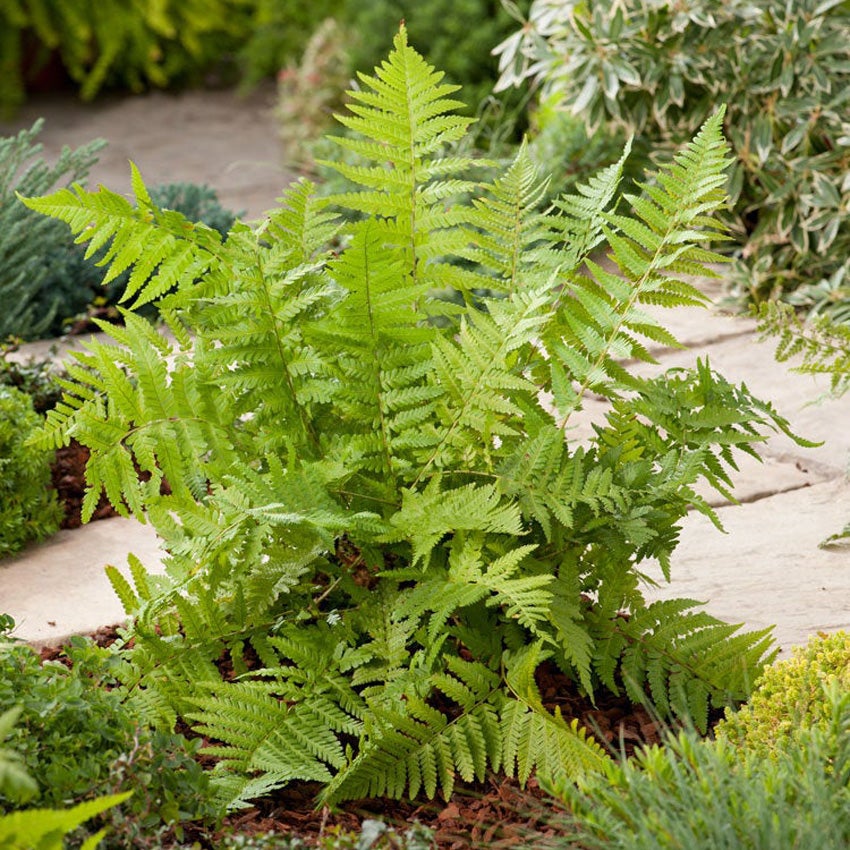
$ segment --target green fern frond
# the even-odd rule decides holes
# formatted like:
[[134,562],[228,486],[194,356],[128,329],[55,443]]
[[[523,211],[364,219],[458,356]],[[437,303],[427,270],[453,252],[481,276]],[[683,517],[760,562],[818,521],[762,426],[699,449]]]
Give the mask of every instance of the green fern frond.
[[339,217],[327,210],[325,203],[314,196],[315,184],[306,179],[299,179],[289,186],[281,197],[277,199],[278,206],[267,214],[266,222],[258,232],[269,240],[276,262],[282,270],[314,263],[325,253],[340,229]]
[[[739,451],[758,459],[757,446],[765,440],[764,431],[782,432],[803,447],[815,445],[791,433],[789,424],[772,406],[753,397],[746,387],[733,385],[711,369],[708,361],[699,359],[694,370],[671,369],[658,378],[645,382],[631,398],[615,401],[608,419],[608,434],[629,434],[651,450],[656,457],[663,457],[672,451],[681,462],[681,483],[688,485],[701,476],[725,498],[733,499],[730,471],[738,469],[733,451]],[[694,506],[713,518],[712,513],[703,500],[694,497]]]
[[[435,335],[419,305],[427,294],[427,286],[406,275],[399,255],[384,245],[378,228],[370,221],[357,228],[348,249],[330,266],[330,273],[344,294],[336,310],[308,333],[312,341],[338,351],[330,373],[338,388],[333,399],[335,414],[347,425],[349,450],[360,466],[389,486],[409,463],[400,462],[406,447],[427,445],[429,440],[422,435],[421,424],[433,416],[435,399],[442,394],[437,386],[423,386],[422,378],[431,368],[430,342]],[[394,487],[387,486],[387,497],[394,498]]]
[[385,536],[387,541],[410,540],[412,547],[413,564],[426,559],[438,542],[448,533],[462,530],[479,531],[520,536],[522,532],[520,513],[516,505],[502,499],[494,485],[475,486],[471,485],[443,491],[439,477],[435,476],[422,491],[409,490],[404,492],[402,507],[389,521],[394,530]]
[[321,263],[293,266],[284,272],[277,267],[278,259],[273,253],[268,259],[256,251],[256,235],[246,236],[244,249],[246,256],[235,285],[231,284],[228,294],[215,298],[216,308],[204,330],[208,345],[204,350],[204,364],[210,371],[209,380],[217,384],[230,395],[237,410],[260,414],[260,422],[286,422],[288,438],[314,450],[318,439],[311,415],[313,405],[327,400],[333,393],[333,385],[325,378],[326,367],[318,352],[304,340],[310,324],[316,323],[334,296],[334,288]]
[[501,710],[502,769],[508,776],[516,776],[524,785],[535,769],[546,775],[577,777],[585,773],[601,769],[607,759],[602,749],[574,719],[568,723],[558,711],[551,715],[544,707],[534,677],[535,670],[550,654],[542,648],[542,642],[538,641],[511,655],[507,660],[507,686],[514,698],[506,701]]
[[[120,346],[93,341],[76,358],[86,369],[71,371],[95,391],[101,391],[108,385],[112,391],[108,405],[96,394],[78,407],[67,405],[57,412],[49,423],[51,431],[61,424],[66,433],[94,449],[87,465],[88,486],[83,505],[84,522],[90,517],[103,490],[119,513],[131,512],[144,522],[147,503],[158,500],[163,477],[168,478],[177,499],[185,494],[189,498],[196,477],[192,471],[203,468],[204,444],[217,423],[199,415],[193,404],[193,377],[186,361],[179,358],[169,374],[167,359],[173,352],[172,348],[147,320],[130,313],[125,316],[126,328],[104,325]],[[146,482],[139,479],[139,468],[151,476]]]
[[451,200],[474,189],[474,184],[457,177],[474,165],[473,160],[451,154],[451,146],[465,135],[470,119],[453,114],[463,104],[448,97],[459,88],[441,82],[444,75],[436,71],[408,43],[403,25],[394,40],[394,48],[387,60],[375,70],[375,76],[359,75],[364,88],[350,92],[349,115],[336,116],[341,123],[364,138],[331,137],[335,143],[361,156],[367,164],[359,167],[333,162],[325,163],[364,189],[330,197],[330,203],[377,218],[386,242],[404,251],[404,268],[416,284],[428,278],[433,286],[440,286],[457,277],[452,266],[441,260],[463,244],[464,237],[459,227],[469,216],[463,204],[451,204]]
[[533,343],[550,318],[547,292],[544,288],[516,292],[507,298],[487,300],[488,313],[478,312],[464,317],[456,339],[437,337],[433,343],[434,377],[445,392],[438,409],[440,422],[435,435],[435,447],[423,453],[417,483],[433,469],[450,468],[459,462],[472,465],[473,459],[482,460],[485,468],[492,466],[490,448],[495,437],[502,440],[518,435],[517,423],[523,418],[523,406],[534,404],[537,387],[522,374],[523,361],[519,352]]
[[397,594],[385,586],[375,603],[368,608],[368,615],[363,623],[363,630],[368,638],[362,647],[362,653],[368,656],[368,661],[357,667],[350,678],[355,686],[377,683],[379,691],[400,681],[404,685],[410,663],[410,644],[418,625],[417,621],[411,617],[404,616],[397,606]]
[[595,392],[612,399],[635,386],[634,378],[620,365],[624,359],[653,360],[639,337],[675,343],[658,321],[640,308],[641,303],[672,306],[705,304],[705,295],[676,275],[714,275],[705,264],[724,259],[702,247],[705,242],[722,238],[722,226],[709,214],[723,205],[728,146],[722,137],[722,109],[707,121],[693,141],[656,175],[657,185],[640,185],[647,197],[626,196],[636,213],[637,219],[614,213],[604,213],[602,229],[620,274],[612,274],[593,262],[586,263],[592,276],[576,275],[570,281],[568,290],[571,297],[563,304],[549,334],[543,336],[543,344],[554,362],[551,369],[566,369],[566,375],[558,376],[557,385],[564,391],[555,399],[565,425],[572,411],[578,409],[586,392]]
[[546,283],[551,272],[534,261],[533,249],[540,245],[548,235],[546,224],[548,218],[538,210],[546,193],[548,181],[542,180],[524,141],[508,170],[488,187],[488,194],[472,201],[474,212],[467,230],[469,245],[458,252],[460,256],[479,265],[485,272],[474,272],[467,285],[509,294],[521,288]]
[[830,380],[830,390],[833,396],[838,397],[850,390],[850,325],[835,322],[826,316],[804,323],[790,306],[775,302],[762,305],[759,314],[759,330],[764,337],[777,337],[776,359],[780,362],[786,362],[798,356],[802,358],[801,362],[791,367],[793,371],[805,374],[818,374],[828,376]]
[[[456,613],[485,599],[489,594],[489,588],[482,582],[469,581],[470,576],[481,578],[481,544],[479,539],[471,539],[461,534],[456,534],[450,551],[448,570],[438,570],[432,567],[428,572],[428,577],[421,580],[415,586],[400,593],[395,612],[396,619],[409,619],[414,622],[428,613],[428,640],[438,646],[438,638],[449,620]],[[404,579],[396,573],[384,573],[389,577]]]
[[151,601],[154,597],[154,590],[150,577],[138,557],[130,553],[128,559],[132,581],[132,585],[113,565],[106,565],[105,571],[112,587],[122,604],[123,609],[128,615],[132,615],[139,611],[143,603]]
[[618,693],[618,679],[622,682],[630,699],[638,703],[650,700],[663,717],[690,720],[703,734],[707,727],[709,708],[721,708],[730,702],[744,700],[763,667],[775,657],[777,650],[772,647],[771,629],[740,633],[740,626],[727,624],[700,610],[694,610],[701,603],[686,599],[661,600],[631,613],[628,618],[618,617],[603,626],[608,636],[606,640],[599,641],[594,666],[606,686]]
[[[399,178],[416,178],[416,167],[428,158],[428,177],[457,173],[466,162],[458,158],[439,167],[431,155],[463,137],[470,123],[470,119],[450,114],[464,107],[463,101],[451,100],[448,96],[459,90],[458,86],[441,83],[444,73],[435,71],[408,43],[406,29],[402,26],[395,38],[389,58],[376,68],[374,76],[358,74],[365,89],[348,92],[353,102],[349,107],[351,115],[336,116],[341,123],[375,143],[370,146],[344,138],[335,139],[337,143],[354,149],[358,153],[371,159],[392,163],[394,172]],[[378,181],[378,187],[387,182]]]
[[[327,783],[332,777],[331,768],[339,768],[344,762],[343,748],[336,733],[326,725],[326,721],[304,702],[290,708],[268,693],[262,683],[243,682],[210,686],[209,695],[194,697],[195,709],[187,713],[187,717],[195,722],[197,731],[217,742],[207,746],[201,751],[219,760],[217,769],[220,773],[241,775],[244,785],[258,773],[262,773],[264,790],[268,792],[294,779]],[[239,794],[226,801],[229,807],[237,807],[244,800],[247,788],[242,787]],[[223,785],[232,794],[233,786],[227,782]]]
[[[397,604],[396,617],[418,618],[429,612],[428,635],[439,646],[438,637],[451,616],[463,609],[485,600],[488,607],[502,607],[505,617],[517,622],[532,633],[538,633],[548,618],[551,602],[548,586],[553,580],[553,576],[523,564],[537,547],[535,544],[510,548],[493,546],[485,551],[483,535],[455,533],[450,549],[448,569],[444,572],[430,568],[428,575],[413,588],[403,592]],[[391,572],[383,574],[389,577],[398,577]]]
[[561,430],[553,424],[543,423],[535,435],[504,458],[497,471],[500,488],[507,497],[517,500],[525,517],[536,520],[542,528],[547,540],[553,539],[555,523],[568,530],[575,525],[574,511],[578,505],[586,505],[597,517],[601,511],[623,510],[626,493],[615,481],[612,468],[599,464],[596,456],[580,447],[571,452]]
[[45,198],[20,198],[30,208],[66,222],[79,242],[88,242],[86,258],[109,246],[99,265],[110,265],[102,283],[107,283],[132,266],[132,271],[122,301],[128,301],[135,295],[134,308],[159,298],[174,287],[187,286],[214,267],[222,238],[218,232],[202,224],[192,223],[176,211],[160,211],[153,206],[137,168],[131,162],[132,180],[136,203],[135,208],[126,198],[103,187],[94,192],[86,191],[79,183]]
[[508,700],[502,710],[500,720],[500,732],[503,743],[503,758],[502,769],[507,775],[517,777],[523,785],[535,770],[546,776],[566,776],[573,779],[590,772],[599,771],[606,758],[602,749],[579,724],[577,719],[565,720],[558,709],[552,715],[544,710],[534,710],[522,700]]
[[372,707],[373,725],[358,756],[338,773],[321,795],[321,802],[330,803],[343,799],[370,796],[402,797],[406,792],[412,799],[422,792],[430,799],[439,791],[446,800],[451,795],[457,776],[467,782],[483,780],[488,765],[498,766],[501,758],[500,731],[497,707],[500,701],[499,677],[479,664],[466,663],[453,659],[447,662],[449,672],[434,676],[433,684],[449,698],[459,700],[461,713],[451,719],[418,697],[407,696],[404,710]]
[[577,183],[573,194],[561,196],[554,201],[554,208],[560,214],[547,217],[549,231],[546,235],[546,243],[558,245],[556,250],[542,246],[534,255],[534,259],[550,267],[554,266],[567,273],[575,271],[603,241],[606,215],[615,198],[622,179],[624,165],[631,152],[631,139],[624,148],[620,159],[590,177],[586,183]]

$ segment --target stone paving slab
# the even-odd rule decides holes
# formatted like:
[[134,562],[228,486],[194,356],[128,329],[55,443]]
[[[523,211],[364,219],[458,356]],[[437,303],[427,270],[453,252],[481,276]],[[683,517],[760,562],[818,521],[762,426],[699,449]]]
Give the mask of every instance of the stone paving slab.
[[25,362],[30,360],[37,361],[52,359],[57,362],[67,358],[72,351],[82,351],[87,343],[94,340],[106,343],[113,340],[105,333],[100,332],[89,334],[82,334],[52,339],[38,340],[21,344],[18,350],[10,352],[7,356],[10,361]]
[[[706,609],[719,618],[758,630],[775,624],[774,635],[785,653],[795,644],[804,643],[811,633],[850,628],[850,547],[843,545],[827,549],[817,548],[825,538],[841,530],[850,519],[850,485],[839,481],[833,481],[763,499],[749,504],[720,508],[718,514],[727,533],[719,533],[705,516],[693,513],[685,520],[680,545],[672,556],[671,583],[647,590],[649,599],[683,597],[706,602]],[[645,571],[654,579],[664,582],[659,567]]]
[[99,137],[109,141],[87,181],[89,188],[102,184],[118,193],[130,193],[130,159],[136,163],[147,185],[169,182],[205,183],[216,188],[222,205],[253,219],[272,207],[292,176],[282,165],[282,155],[274,116],[275,84],[266,82],[246,97],[229,90],[174,93],[153,92],[139,96],[98,98],[96,103],[82,104],[66,94],[34,96],[11,121],[0,122],[0,136],[8,136],[30,127],[38,117],[47,116],[39,138],[48,161],[54,161],[63,146],[77,147]]
[[134,520],[116,517],[97,521],[75,530],[63,530],[43,543],[29,547],[17,556],[0,561],[0,613],[10,614],[16,621],[15,637],[37,644],[56,643],[71,635],[93,631],[99,627],[126,621],[126,616],[104,572],[105,565],[114,565],[126,573],[128,552],[134,553],[151,572],[163,572],[161,551],[153,529]]

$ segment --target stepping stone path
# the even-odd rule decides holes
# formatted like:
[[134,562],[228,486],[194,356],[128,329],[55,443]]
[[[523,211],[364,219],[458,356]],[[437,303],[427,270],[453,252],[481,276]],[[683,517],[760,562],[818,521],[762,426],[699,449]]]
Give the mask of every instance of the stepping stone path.
[[[850,545],[821,549],[818,544],[850,522],[850,485],[847,480],[850,445],[850,397],[817,403],[827,390],[827,381],[790,373],[786,365],[775,363],[773,342],[759,343],[753,320],[697,309],[663,311],[664,321],[686,349],[654,351],[660,363],[654,370],[691,365],[701,357],[732,382],[744,382],[757,397],[772,402],[800,436],[824,442],[819,448],[802,449],[780,434],[764,443],[762,464],[743,456],[735,481],[738,506],[711,499],[727,532],[722,534],[703,516],[693,512],[685,519],[680,545],[672,559],[672,583],[666,585],[658,567],[645,570],[660,586],[647,588],[648,598],[685,597],[703,601],[715,616],[756,629],[775,625],[775,635],[784,653],[816,632],[850,628]],[[192,92],[177,96],[160,94],[81,105],[66,97],[35,100],[11,123],[0,123],[0,136],[13,133],[43,115],[47,119],[42,139],[48,158],[55,156],[63,144],[78,145],[100,135],[110,144],[88,182],[123,192],[129,189],[128,159],[135,160],[148,184],[170,181],[206,182],[216,188],[223,204],[255,218],[271,207],[289,178],[282,167],[272,114],[273,90],[268,87],[243,100],[229,92]],[[35,643],[53,643],[70,634],[87,632],[122,620],[125,616],[102,571],[105,564],[125,566],[127,552],[135,553],[148,567],[161,569],[160,554],[151,528],[117,517],[58,535],[0,564],[0,613],[10,613],[18,622],[17,636]],[[579,439],[606,413],[602,402],[589,402],[570,436]],[[43,356],[52,343],[39,342],[24,347],[20,356]],[[716,302],[723,292],[718,282],[708,281],[704,289]],[[81,342],[73,339],[57,355]]]

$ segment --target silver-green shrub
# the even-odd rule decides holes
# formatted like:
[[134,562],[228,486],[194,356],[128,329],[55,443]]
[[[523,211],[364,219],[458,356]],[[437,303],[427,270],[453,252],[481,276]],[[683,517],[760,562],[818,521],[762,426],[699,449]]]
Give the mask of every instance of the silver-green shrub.
[[531,79],[542,88],[543,101],[556,102],[584,119],[590,131],[604,126],[636,134],[651,152],[688,139],[712,105],[727,103],[725,126],[736,159],[728,184],[745,265],[738,268],[750,296],[760,299],[828,279],[847,267],[850,250],[850,6],[847,0],[777,2],[773,0],[694,0],[683,5],[654,0],[534,0],[527,26],[501,44],[502,87]]

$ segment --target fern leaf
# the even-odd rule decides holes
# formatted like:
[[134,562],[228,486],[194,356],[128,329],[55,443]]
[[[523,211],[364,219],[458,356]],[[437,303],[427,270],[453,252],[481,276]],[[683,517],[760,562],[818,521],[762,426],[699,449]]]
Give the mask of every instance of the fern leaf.
[[96,192],[89,192],[78,184],[43,198],[21,198],[30,208],[66,222],[79,242],[88,242],[86,256],[90,257],[108,244],[108,249],[100,264],[110,265],[103,282],[108,282],[129,267],[134,266],[123,301],[136,296],[134,308],[159,298],[175,286],[187,286],[214,266],[221,239],[217,232],[203,225],[190,222],[179,213],[172,211],[163,212],[153,208],[136,166],[131,163],[133,184],[137,203],[136,208],[125,198],[103,187]]
[[707,121],[693,141],[656,177],[657,185],[641,185],[649,200],[629,197],[638,219],[601,211],[602,229],[621,275],[613,275],[594,263],[587,263],[592,276],[576,275],[569,281],[572,299],[565,303],[543,341],[548,352],[565,364],[576,390],[563,399],[564,426],[587,392],[597,392],[608,398],[617,398],[623,390],[634,389],[634,380],[618,363],[626,357],[652,361],[638,337],[661,338],[668,344],[675,342],[639,304],[703,304],[706,298],[692,285],[675,276],[675,268],[711,276],[705,263],[723,258],[700,247],[702,242],[722,237],[722,226],[708,214],[723,205],[727,147],[721,132],[723,109]]
[[514,698],[506,701],[501,712],[500,722],[502,731],[502,769],[508,776],[515,776],[525,785],[535,768],[545,775],[577,777],[587,772],[601,769],[607,760],[603,750],[578,724],[577,720],[566,722],[558,712],[551,714],[543,707],[538,688],[534,680],[534,670],[550,654],[543,650],[541,641],[537,641],[513,654],[507,661],[507,685]]
[[463,137],[471,120],[452,114],[463,104],[449,97],[458,88],[441,82],[443,74],[434,70],[408,43],[403,25],[394,40],[394,48],[385,62],[375,69],[375,76],[360,75],[362,89],[350,92],[349,114],[336,118],[366,141],[331,138],[364,158],[368,165],[352,167],[331,162],[325,163],[365,189],[330,197],[329,202],[372,216],[379,216],[386,222],[385,240],[404,251],[404,270],[417,285],[433,272],[433,266],[440,266],[451,277],[451,269],[436,259],[453,253],[452,235],[467,216],[462,206],[447,211],[447,198],[470,189],[468,182],[451,180],[473,164],[472,160],[454,155],[439,157],[434,155]]
[[193,701],[197,708],[186,715],[196,723],[199,732],[218,742],[207,746],[201,751],[219,760],[219,770],[226,774],[240,774],[242,778],[238,785],[226,779],[221,788],[228,792],[227,807],[234,808],[243,805],[246,800],[260,792],[257,781],[251,779],[260,773],[263,794],[297,779],[327,783],[332,778],[331,768],[339,768],[344,762],[343,747],[335,731],[327,725],[326,718],[311,709],[306,702],[290,708],[267,693],[265,687],[246,682],[211,687],[209,697],[196,697]]
[[281,270],[313,264],[322,257],[337,234],[340,226],[338,217],[325,209],[326,203],[314,197],[315,184],[300,178],[289,186],[281,197],[277,199],[278,206],[269,213],[265,224],[261,228],[258,234],[269,239],[274,260],[269,266],[279,266]]
[[792,370],[804,374],[821,374],[829,377],[831,395],[838,397],[846,393],[850,387],[850,326],[833,321],[827,317],[820,317],[808,323],[802,322],[791,307],[777,303],[761,305],[759,316],[759,329],[763,336],[769,335],[777,338],[776,359],[783,363],[799,355],[802,359],[800,363],[792,366]]
[[611,205],[621,182],[625,163],[631,152],[632,141],[629,139],[619,160],[590,177],[586,183],[578,183],[573,194],[560,196],[553,205],[560,215],[548,217],[549,230],[545,243],[564,243],[561,249],[553,252],[548,260],[545,250],[535,255],[535,259],[542,261],[550,267],[554,264],[566,273],[576,270],[602,242],[604,235],[605,213]]
[[434,684],[448,696],[459,693],[463,700],[461,713],[450,720],[441,712],[428,705],[419,697],[407,696],[404,711],[372,707],[375,725],[368,735],[362,750],[351,764],[342,769],[322,793],[321,801],[327,803],[366,796],[415,797],[422,791],[430,800],[439,790],[445,800],[451,795],[457,776],[468,782],[483,780],[488,765],[499,765],[501,749],[497,705],[500,699],[499,678],[480,664],[464,663],[455,659],[449,663],[449,672],[434,677]]
[[727,624],[696,608],[700,603],[685,599],[662,600],[632,612],[628,620],[617,616],[607,628],[614,638],[611,642],[599,641],[594,666],[609,688],[619,690],[608,659],[616,660],[627,693],[634,702],[646,701],[648,695],[662,716],[690,720],[702,733],[707,729],[708,711],[745,698],[763,666],[776,655],[769,629],[740,633],[740,626]]
[[412,543],[414,563],[425,559],[440,540],[450,532],[462,530],[481,531],[519,536],[522,532],[519,510],[516,506],[502,499],[495,486],[489,485],[478,487],[471,485],[443,491],[439,478],[434,477],[422,492],[410,490],[404,492],[402,508],[389,520],[394,530],[385,536],[388,541],[408,539]]
[[477,272],[468,282],[469,289],[473,285],[508,294],[522,287],[546,282],[550,273],[546,266],[541,266],[532,261],[532,250],[543,241],[548,234],[546,226],[547,217],[539,212],[539,207],[545,195],[548,182],[541,179],[524,142],[508,170],[488,187],[488,195],[473,201],[474,214],[467,229],[469,244],[458,251],[459,255],[491,271],[493,276]]
[[[434,329],[427,326],[419,304],[426,296],[427,287],[405,276],[400,256],[384,246],[381,232],[373,223],[367,222],[357,229],[348,250],[331,265],[330,273],[346,295],[333,315],[310,330],[309,338],[317,344],[333,347],[338,352],[331,374],[338,387],[334,397],[335,412],[348,425],[350,450],[364,469],[389,485],[398,474],[404,445],[420,444],[421,422],[432,415],[439,388],[422,386],[421,378],[430,370],[430,342],[434,336]],[[392,499],[392,489],[387,487],[388,495]]]
[[489,447],[494,438],[508,438],[517,434],[516,423],[524,416],[520,402],[532,403],[537,389],[522,373],[518,351],[530,345],[549,319],[548,298],[545,288],[518,292],[503,300],[493,300],[488,303],[489,313],[476,313],[473,320],[463,319],[456,341],[438,337],[433,344],[434,374],[445,394],[439,409],[441,421],[437,431],[434,448],[424,455],[417,482],[433,468],[451,467],[459,453],[467,452],[467,461],[471,462],[474,444],[479,447],[476,453],[489,467]]

